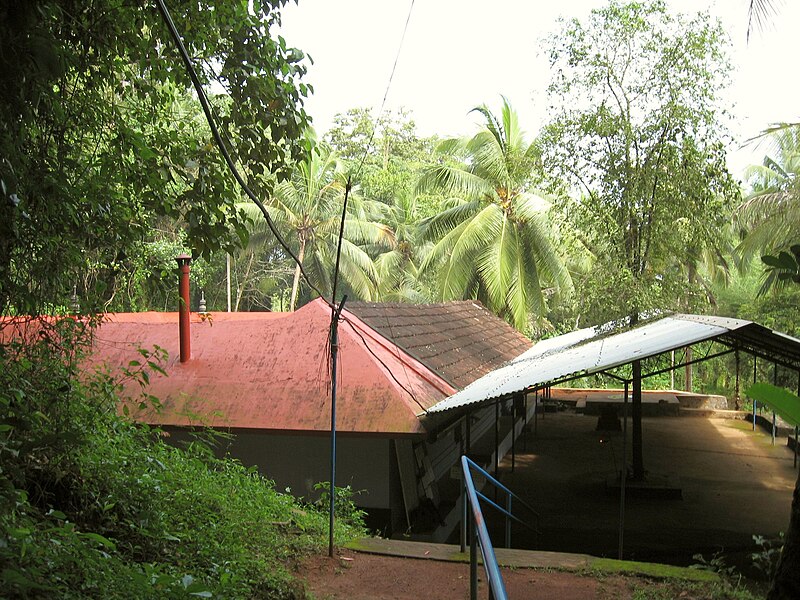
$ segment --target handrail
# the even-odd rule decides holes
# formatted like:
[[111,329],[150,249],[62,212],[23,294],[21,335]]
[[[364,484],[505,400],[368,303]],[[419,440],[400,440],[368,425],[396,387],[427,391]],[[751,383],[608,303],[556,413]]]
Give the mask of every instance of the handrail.
[[466,456],[462,456],[462,468],[467,499],[472,510],[473,536],[470,546],[470,596],[472,600],[477,600],[477,546],[480,546],[483,563],[490,589],[490,597],[494,600],[507,600],[507,595],[491,541],[484,521],[477,494],[472,478],[470,467],[473,466],[488,476],[483,470]]
[[538,517],[541,515],[530,504],[526,502],[503,484],[487,472],[471,459],[466,456],[461,457],[466,459],[469,464],[476,469],[491,483],[521,503],[525,507]]
[[[499,505],[485,495],[480,492],[476,492],[478,498],[482,500],[492,507],[503,514],[507,517],[524,526],[535,533],[540,534],[541,532],[535,527],[524,521]],[[539,516],[537,512],[536,514],[537,518]]]
[[[491,475],[470,458],[463,456],[462,459],[466,459],[468,466],[478,471],[480,475],[484,476],[488,482],[506,493],[506,507],[504,508],[480,492],[476,492],[478,497],[506,517],[505,532],[505,547],[511,547],[511,519],[523,525],[530,530],[537,534],[541,533],[538,528],[538,524],[540,519],[540,513],[524,500],[517,495]],[[514,500],[532,513],[536,520],[537,526],[533,526],[513,514],[511,510],[512,506],[512,500]],[[463,553],[466,549],[466,519],[467,515],[466,504],[464,504],[462,511],[461,544],[461,550]]]

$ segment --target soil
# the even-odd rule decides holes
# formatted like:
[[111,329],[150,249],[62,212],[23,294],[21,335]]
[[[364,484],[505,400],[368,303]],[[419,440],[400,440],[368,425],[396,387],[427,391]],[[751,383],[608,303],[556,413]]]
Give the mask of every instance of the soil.
[[[343,549],[336,557],[316,556],[307,559],[299,570],[298,577],[304,580],[307,597],[316,600],[343,599],[449,600],[469,597],[469,564],[393,557],[357,553]],[[648,597],[678,597],[690,600],[709,597],[694,585],[685,591],[670,584],[637,577],[614,575],[579,574],[557,571],[519,568],[501,570],[509,598],[524,600],[557,598],[561,600],[630,599],[648,590]],[[482,569],[480,567],[478,598],[486,598],[488,594]]]

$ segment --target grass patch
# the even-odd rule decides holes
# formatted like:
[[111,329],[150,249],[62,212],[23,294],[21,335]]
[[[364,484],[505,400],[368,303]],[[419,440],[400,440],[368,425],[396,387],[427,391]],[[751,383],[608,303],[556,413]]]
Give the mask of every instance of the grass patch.
[[598,558],[591,561],[589,567],[590,571],[598,571],[606,573],[633,575],[640,575],[653,578],[664,579],[681,579],[691,581],[711,582],[719,581],[719,576],[713,572],[656,563],[650,563],[602,558]]

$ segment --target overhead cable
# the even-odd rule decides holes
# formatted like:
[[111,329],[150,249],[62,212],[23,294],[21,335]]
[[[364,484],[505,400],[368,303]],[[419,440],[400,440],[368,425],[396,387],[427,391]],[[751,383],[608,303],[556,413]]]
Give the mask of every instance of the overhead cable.
[[163,0],[156,0],[157,7],[178,49],[196,91],[216,144],[234,178],[246,194],[262,213],[270,230],[282,247],[297,266],[309,287],[325,300],[324,295],[312,282],[305,271],[301,262],[283,239],[276,227],[264,205],[243,179],[229,153],[214,120],[208,100],[202,85],[195,71],[188,53],[183,43],[180,35]]
[[[376,121],[376,126],[380,122],[392,82],[403,46],[408,27],[413,10],[415,0],[411,0],[406,20],[401,38],[390,75],[381,104]],[[375,134],[375,127],[373,127],[372,133],[361,157],[355,179],[358,180],[361,171],[367,155],[371,149]]]

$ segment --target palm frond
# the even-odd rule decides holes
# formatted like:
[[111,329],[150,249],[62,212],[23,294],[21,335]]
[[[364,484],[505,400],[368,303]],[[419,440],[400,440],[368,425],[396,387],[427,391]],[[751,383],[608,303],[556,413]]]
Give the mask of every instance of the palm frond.
[[748,10],[748,22],[746,38],[749,42],[750,34],[754,29],[763,30],[768,23],[774,19],[777,14],[777,10],[773,0],[750,0]]
[[418,234],[421,241],[429,241],[441,238],[454,228],[473,216],[480,210],[481,206],[478,202],[459,202],[459,203],[434,216],[421,220],[418,226]]
[[515,232],[513,227],[508,219],[504,218],[499,222],[499,230],[495,232],[493,242],[485,247],[478,257],[476,263],[477,268],[493,306],[501,307],[505,304],[506,294],[511,280],[514,258],[514,251],[518,249]]
[[372,299],[377,285],[377,275],[373,261],[360,247],[347,240],[342,241],[342,259],[340,265],[340,271],[342,278],[356,295],[361,299],[368,301]]
[[492,194],[493,187],[480,177],[461,168],[443,164],[438,164],[424,168],[415,188],[415,193],[442,192],[446,194],[453,195],[466,199],[472,199],[479,198],[487,194]]

